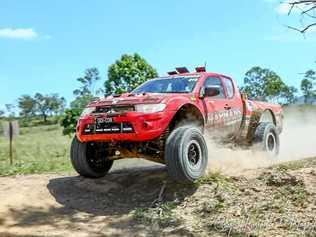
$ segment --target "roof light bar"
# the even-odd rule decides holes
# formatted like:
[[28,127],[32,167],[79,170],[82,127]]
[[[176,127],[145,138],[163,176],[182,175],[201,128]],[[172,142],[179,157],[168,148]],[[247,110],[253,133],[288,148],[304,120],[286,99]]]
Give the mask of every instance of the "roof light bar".
[[178,67],[177,66],[176,71],[181,74],[185,73],[189,73],[189,70],[185,67]]
[[167,73],[169,74],[167,75],[175,75],[179,73],[176,71],[171,71]]
[[199,67],[196,67],[196,72],[206,72],[206,68],[203,66]]

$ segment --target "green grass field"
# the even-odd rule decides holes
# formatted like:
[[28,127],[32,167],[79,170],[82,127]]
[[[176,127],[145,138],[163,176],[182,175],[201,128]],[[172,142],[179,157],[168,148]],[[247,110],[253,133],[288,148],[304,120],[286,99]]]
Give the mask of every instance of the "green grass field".
[[14,140],[13,165],[10,165],[9,160],[9,143],[8,139],[4,138],[2,134],[0,136],[0,176],[20,174],[25,174],[49,172],[72,171],[72,168],[69,159],[69,153],[71,138],[68,136],[63,136],[61,127],[58,125],[51,125],[47,126],[42,126],[21,128],[20,135]]

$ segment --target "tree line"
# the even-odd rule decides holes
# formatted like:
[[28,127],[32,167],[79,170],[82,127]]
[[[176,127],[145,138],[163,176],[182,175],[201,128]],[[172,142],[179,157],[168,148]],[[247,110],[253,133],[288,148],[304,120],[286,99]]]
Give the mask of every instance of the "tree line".
[[[250,99],[261,100],[271,102],[279,103],[283,105],[287,105],[292,104],[296,102],[298,98],[298,89],[293,86],[288,86],[281,78],[278,74],[273,71],[269,69],[256,66],[247,71],[244,78],[244,84],[241,88],[241,91],[246,93]],[[316,98],[316,71],[311,69],[303,73],[300,85],[300,88],[305,104],[312,103]]]
[[[34,96],[28,95],[25,94],[18,98],[17,105],[11,104],[7,104],[5,105],[8,117],[16,117],[15,112],[15,108],[18,107],[20,112],[19,115],[20,118],[27,118],[38,117],[38,116],[42,117],[44,123],[47,122],[47,118],[51,116],[62,115],[66,106],[66,102],[65,98],[60,96],[56,93],[50,94],[45,95],[37,92]],[[0,110],[0,117],[5,114],[4,110]]]

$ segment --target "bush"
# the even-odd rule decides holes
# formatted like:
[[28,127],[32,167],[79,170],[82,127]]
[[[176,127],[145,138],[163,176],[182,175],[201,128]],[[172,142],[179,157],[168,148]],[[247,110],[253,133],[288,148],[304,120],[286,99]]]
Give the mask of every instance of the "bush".
[[74,133],[75,133],[76,129],[77,122],[79,118],[82,111],[82,109],[67,109],[65,112],[65,114],[61,120],[61,125],[63,128],[63,135],[70,135]]

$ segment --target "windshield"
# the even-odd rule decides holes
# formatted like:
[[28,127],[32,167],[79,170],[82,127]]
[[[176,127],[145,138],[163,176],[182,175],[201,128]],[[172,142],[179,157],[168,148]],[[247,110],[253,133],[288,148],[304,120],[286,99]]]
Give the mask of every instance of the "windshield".
[[153,79],[146,82],[134,90],[132,93],[138,94],[145,93],[187,93],[192,92],[197,82],[199,77],[176,77],[170,78],[163,78]]

